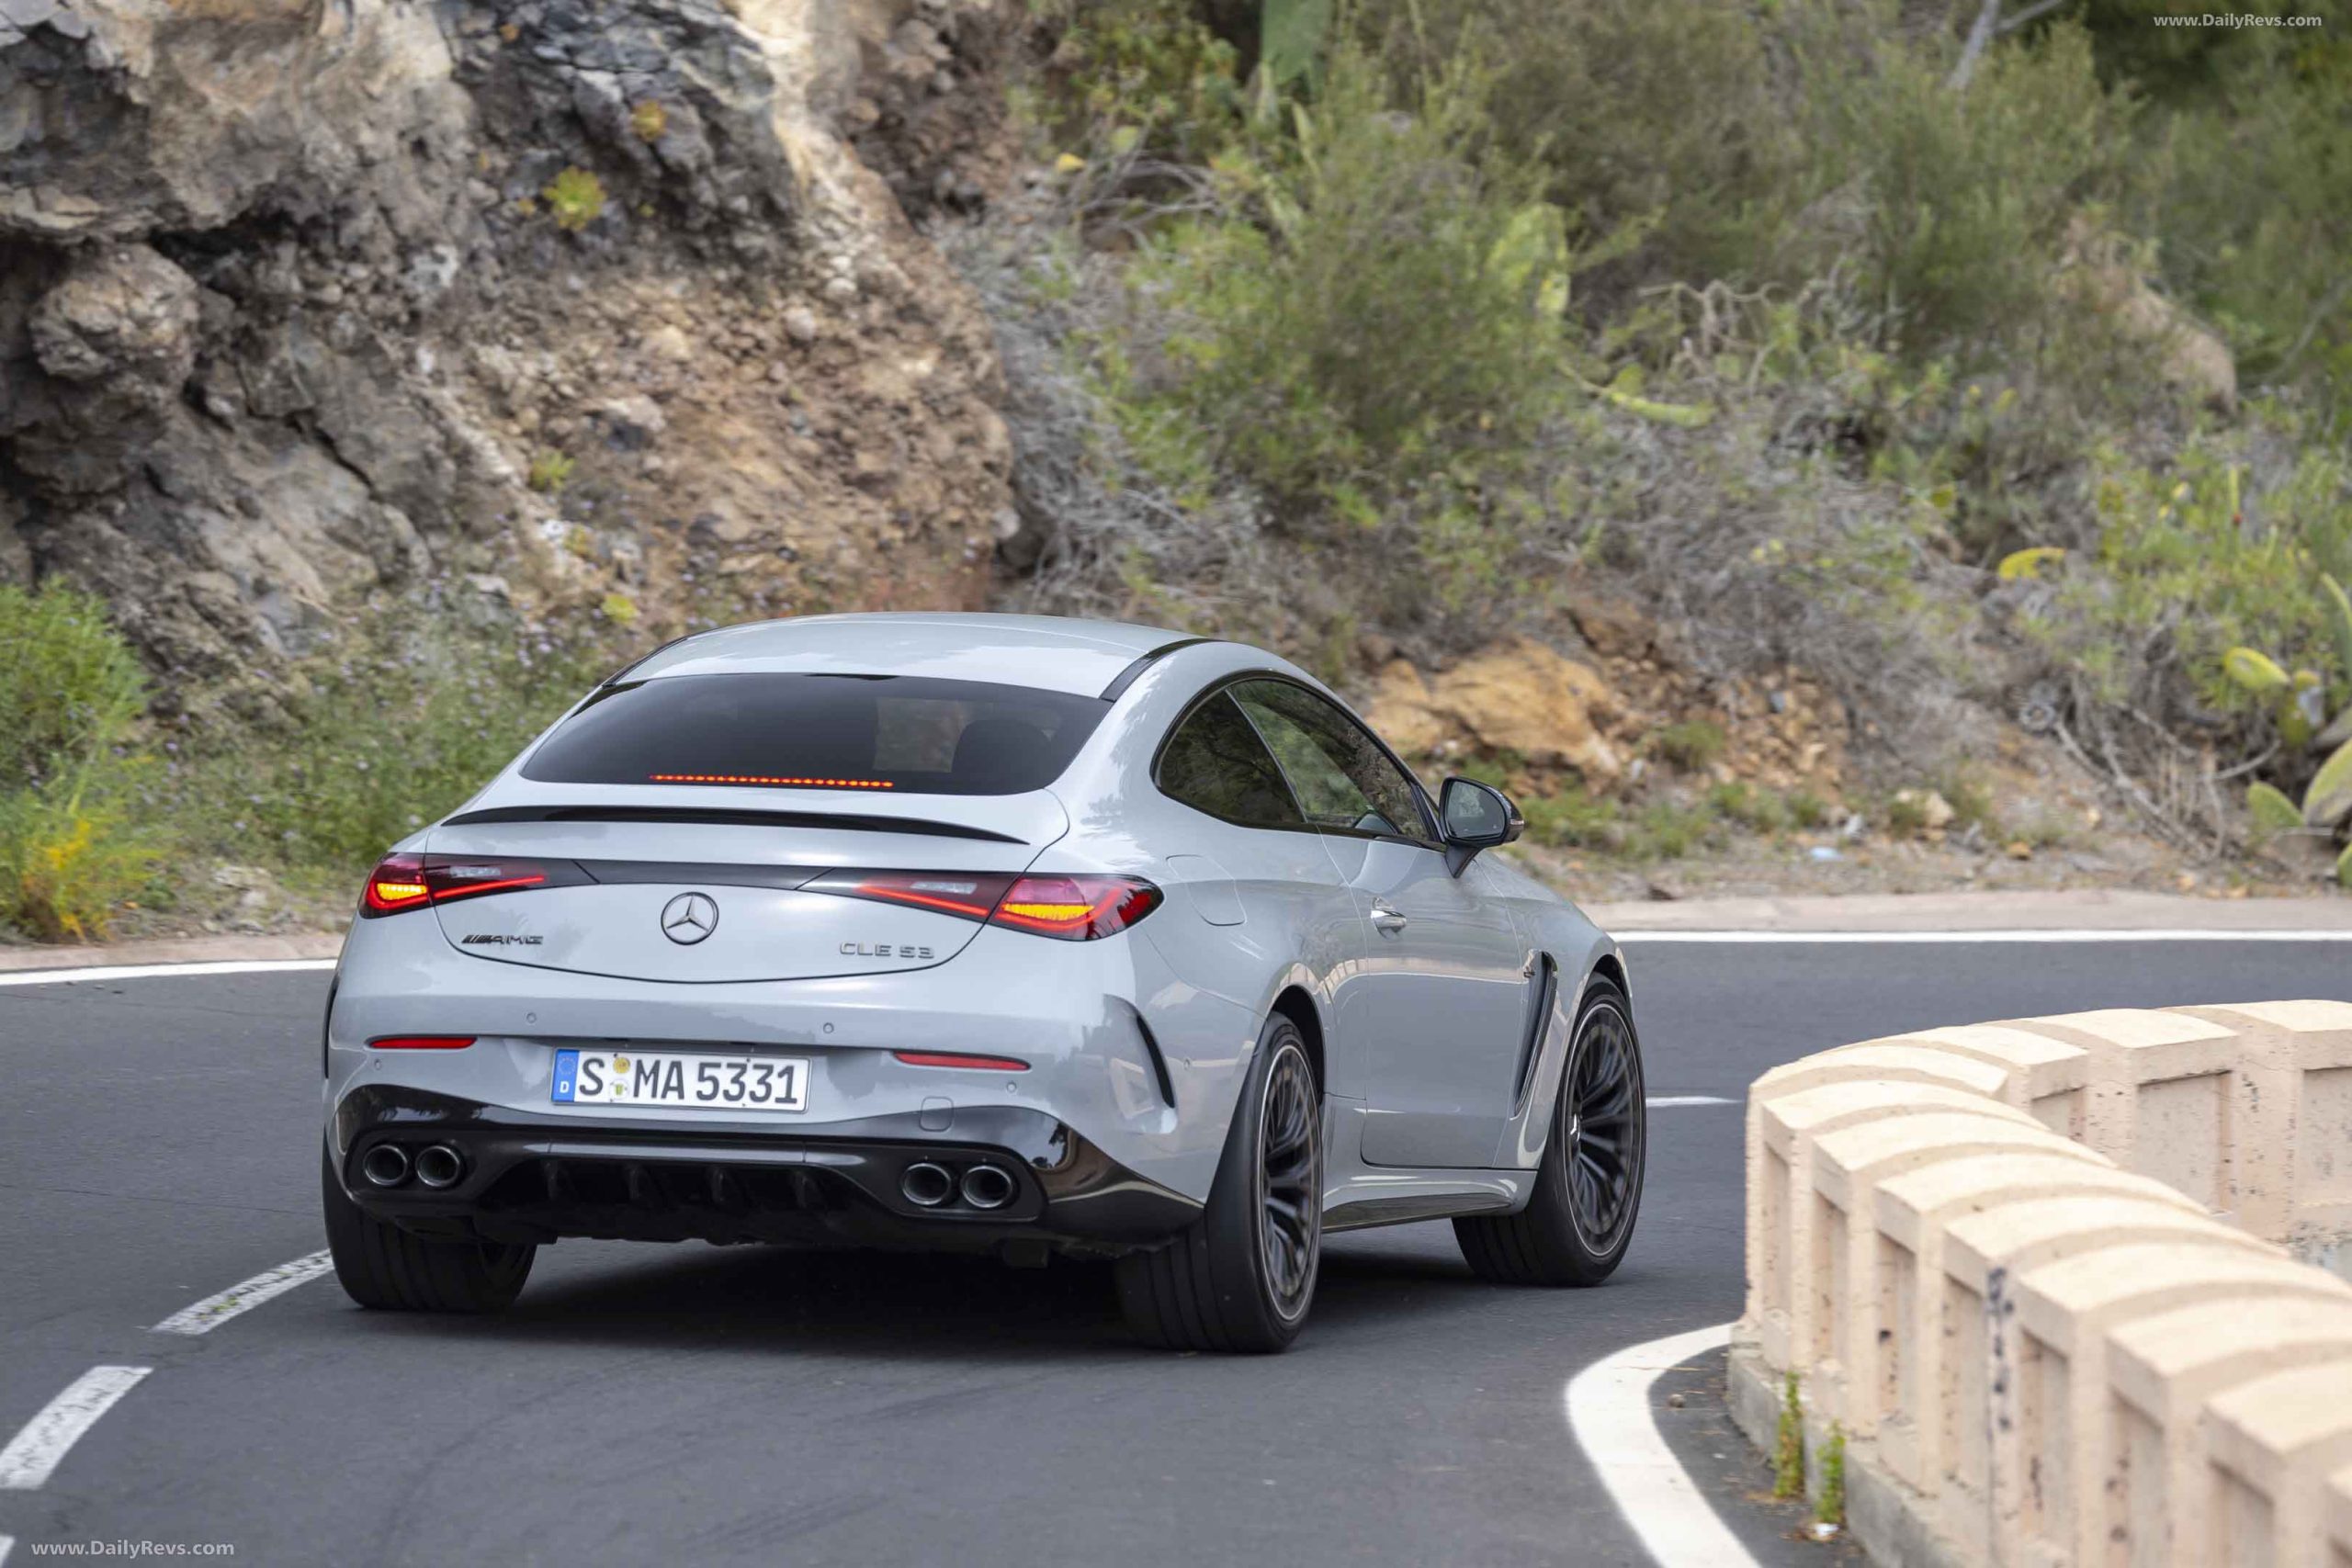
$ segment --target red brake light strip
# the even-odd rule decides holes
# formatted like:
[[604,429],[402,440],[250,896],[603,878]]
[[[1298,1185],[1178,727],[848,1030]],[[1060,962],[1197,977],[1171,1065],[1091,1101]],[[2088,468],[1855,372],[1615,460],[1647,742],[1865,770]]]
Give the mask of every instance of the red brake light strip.
[[890,790],[896,786],[891,781],[808,776],[718,774],[701,773],[656,773],[649,775],[650,782],[779,786],[819,787],[877,790]]

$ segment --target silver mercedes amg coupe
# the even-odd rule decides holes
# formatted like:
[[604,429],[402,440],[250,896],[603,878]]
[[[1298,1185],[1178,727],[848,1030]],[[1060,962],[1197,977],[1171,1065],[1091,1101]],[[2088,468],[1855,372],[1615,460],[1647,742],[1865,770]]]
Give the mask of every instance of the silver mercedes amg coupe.
[[1593,1285],[1618,1266],[1634,1229],[1645,1165],[1644,1082],[1623,955],[1577,909],[1492,854],[1521,831],[1517,809],[1487,784],[1450,777],[1433,801],[1391,750],[1313,676],[1260,649],[1135,626],[1038,617],[922,614],[827,616],[734,626],[673,642],[592,691],[461,809],[395,848],[370,874],[331,991],[324,1044],[323,1205],[337,1274],[368,1307],[482,1312],[513,1301],[539,1246],[567,1236],[984,1251],[1029,1266],[1059,1255],[1113,1259],[1125,1312],[1144,1338],[1173,1348],[1260,1352],[1286,1347],[1308,1314],[1326,1233],[1446,1216],[1477,1274],[1513,1284]]

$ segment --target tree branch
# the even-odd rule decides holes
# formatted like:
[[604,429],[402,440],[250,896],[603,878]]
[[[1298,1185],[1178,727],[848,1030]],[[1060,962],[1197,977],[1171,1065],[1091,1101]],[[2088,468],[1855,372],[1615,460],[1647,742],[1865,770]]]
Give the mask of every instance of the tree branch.
[[1964,90],[1986,51],[1996,38],[2008,35],[2064,5],[2070,0],[2036,0],[2011,17],[2002,17],[2004,0],[1984,0],[1963,44],[1962,51],[1946,84],[1953,91]]

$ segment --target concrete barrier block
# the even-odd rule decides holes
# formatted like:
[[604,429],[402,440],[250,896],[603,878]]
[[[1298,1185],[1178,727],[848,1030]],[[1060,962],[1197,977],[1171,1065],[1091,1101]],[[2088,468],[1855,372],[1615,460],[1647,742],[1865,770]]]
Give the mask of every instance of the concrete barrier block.
[[2205,1406],[2203,1486],[2176,1500],[2173,1539],[2194,1549],[2199,1561],[2222,1568],[2289,1568],[2325,1562],[2324,1509],[2328,1475],[2352,1460],[2352,1348],[2345,1359],[2259,1377],[2212,1397]]
[[2080,1141],[2086,1134],[2090,1052],[2081,1045],[2005,1024],[1980,1024],[1944,1027],[1916,1032],[1890,1042],[1921,1043],[1965,1054],[2003,1068],[2010,1077],[2012,1102],[2020,1105],[2054,1130]]
[[2083,1456],[2103,1429],[2109,1387],[2105,1358],[2108,1332],[2120,1323],[2207,1302],[2292,1296],[2352,1302],[2352,1288],[2270,1251],[2234,1246],[2131,1243],[2078,1253],[2019,1270],[2011,1276],[2007,1298],[2013,1304],[2013,1418],[1994,1425],[1992,1460],[1996,1540],[2007,1561],[2041,1564],[2103,1562],[2107,1517],[2100,1497],[2105,1471]]
[[2019,1021],[2014,1026],[2082,1046],[2091,1054],[2085,1141],[2125,1168],[2165,1180],[2217,1213],[2233,1211],[2232,1116],[2238,1033],[2231,1028],[2180,1012],[2117,1009]]
[[[1921,1456],[1922,1432],[1933,1427],[1934,1401],[1940,1383],[1941,1290],[1929,1288],[1944,1278],[1944,1234],[1953,1222],[2007,1203],[2041,1197],[2096,1193],[2147,1201],[2201,1218],[2202,1209],[2159,1182],[2121,1170],[2102,1156],[2069,1143],[2069,1153],[1991,1154],[1947,1161],[1883,1179],[1875,1189],[1874,1251],[1849,1308],[1858,1314],[1847,1334],[1854,1359],[1847,1371],[1849,1427],[1875,1435],[1892,1469],[1920,1492],[1930,1491],[1939,1476]],[[1876,1398],[1867,1401],[1859,1391],[1873,1388]]]
[[1932,1418],[1917,1423],[1921,1481],[1913,1485],[1935,1495],[1938,1525],[1980,1561],[1996,1540],[1991,1434],[1996,1427],[2016,1422],[2014,1301],[2009,1280],[2026,1269],[2060,1258],[2130,1242],[2234,1247],[2284,1259],[2278,1249],[2180,1205],[2141,1197],[2102,1194],[2039,1197],[2004,1204],[1954,1221],[1946,1228],[1936,1333],[1921,1337],[1922,1385],[1931,1391]]
[[2237,1120],[2237,1220],[2247,1228],[2314,1258],[2352,1235],[2352,1004],[2326,999],[2250,1003],[2177,1010],[2240,1034],[2239,1079],[2233,1112]]
[[1873,1078],[1831,1082],[1769,1097],[1751,1093],[1754,1130],[1747,1145],[1747,1321],[1755,1325],[1758,1346],[1770,1367],[1787,1369],[1795,1348],[1807,1343],[1802,1333],[1792,1341],[1792,1314],[1810,1312],[1795,1287],[1800,1272],[1812,1256],[1813,1182],[1811,1162],[1814,1141],[1821,1134],[1863,1122],[1939,1110],[1962,1111],[2038,1127],[2028,1114],[1971,1092],[1934,1084]]
[[1854,1432],[1867,1433],[1874,1423],[1881,1296],[1875,1278],[1881,1247],[1874,1199],[1877,1183],[1908,1171],[1995,1153],[2007,1164],[2048,1159],[2118,1176],[2109,1163],[2025,1116],[1986,1114],[2000,1108],[1988,1102],[1979,1111],[1934,1111],[1861,1122],[1822,1134],[1815,1139],[1812,1162],[1815,1210],[1809,1227],[1811,1248],[1802,1271],[1811,1286],[1789,1303],[1793,1362],[1809,1380],[1812,1407]]
[[2202,1568],[2211,1531],[2196,1523],[2203,1509],[2203,1405],[2225,1391],[2278,1371],[2352,1360],[2352,1302],[2285,1295],[2199,1303],[2121,1323],[2108,1332],[2108,1415],[2085,1456],[2100,1467],[2109,1551],[2118,1561],[2177,1568]]
[[2329,1552],[2324,1559],[2329,1568],[2352,1568],[2352,1466],[2346,1466],[2332,1474],[2326,1485],[2324,1504]]

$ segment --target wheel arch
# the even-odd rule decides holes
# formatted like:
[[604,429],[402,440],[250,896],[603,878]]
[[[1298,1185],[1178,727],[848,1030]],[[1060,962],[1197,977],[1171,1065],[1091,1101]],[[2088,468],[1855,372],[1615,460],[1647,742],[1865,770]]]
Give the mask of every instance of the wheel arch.
[[1318,1010],[1311,995],[1305,987],[1294,981],[1286,986],[1274,997],[1268,1014],[1280,1014],[1289,1019],[1301,1032],[1318,1090],[1328,1084],[1324,1032]]

